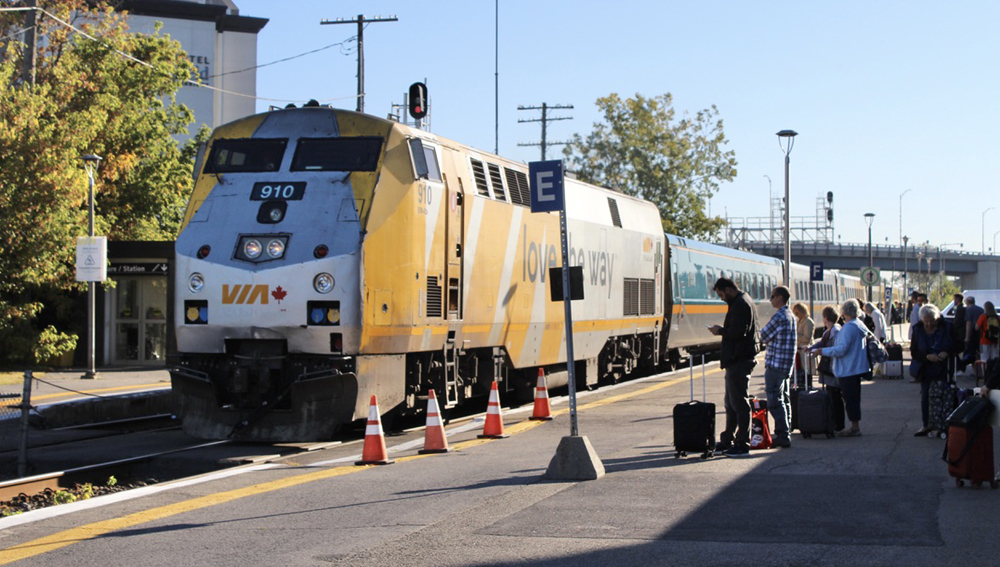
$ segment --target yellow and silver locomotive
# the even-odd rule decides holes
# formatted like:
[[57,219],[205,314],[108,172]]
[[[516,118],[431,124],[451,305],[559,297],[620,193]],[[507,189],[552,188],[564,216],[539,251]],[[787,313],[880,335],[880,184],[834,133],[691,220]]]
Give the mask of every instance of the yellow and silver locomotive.
[[[198,437],[273,440],[329,439],[338,426],[366,416],[369,396],[376,393],[382,410],[416,410],[431,387],[446,408],[486,392],[495,379],[504,389],[530,393],[539,367],[547,369],[551,388],[566,383],[566,352],[562,305],[551,301],[549,269],[561,265],[559,220],[556,213],[531,214],[526,166],[391,121],[349,111],[308,106],[260,114],[219,127],[210,139],[176,246],[176,338],[180,359],[171,376],[185,430]],[[566,180],[570,265],[583,267],[586,300],[574,302],[574,344],[579,379],[589,385],[660,365],[665,348],[664,311],[668,308],[665,237],[655,205],[613,191]]]

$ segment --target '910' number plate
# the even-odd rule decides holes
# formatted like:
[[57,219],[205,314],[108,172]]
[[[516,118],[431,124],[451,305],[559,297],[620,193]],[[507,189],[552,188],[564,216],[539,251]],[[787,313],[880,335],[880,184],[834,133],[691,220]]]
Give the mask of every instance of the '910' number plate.
[[307,182],[257,182],[253,186],[250,199],[255,201],[281,199],[282,200],[302,200]]

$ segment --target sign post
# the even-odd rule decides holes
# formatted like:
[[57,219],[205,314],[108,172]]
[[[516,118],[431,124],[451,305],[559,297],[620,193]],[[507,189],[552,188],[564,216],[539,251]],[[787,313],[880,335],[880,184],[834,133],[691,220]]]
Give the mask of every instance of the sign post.
[[895,343],[894,330],[894,326],[892,322],[892,311],[893,291],[891,285],[885,288],[885,299],[883,305],[883,317],[887,319],[890,332],[890,340]]
[[822,282],[824,275],[824,265],[822,261],[812,261],[810,264],[810,303],[809,308],[811,313],[815,316],[814,304],[815,288],[815,282]]
[[576,398],[576,378],[573,344],[570,275],[568,263],[568,232],[565,205],[564,176],[562,159],[529,163],[529,183],[532,213],[559,212],[562,256],[562,280],[563,294],[570,415],[570,436],[562,438],[543,478],[562,480],[594,480],[604,475],[604,467],[586,437],[579,435]]

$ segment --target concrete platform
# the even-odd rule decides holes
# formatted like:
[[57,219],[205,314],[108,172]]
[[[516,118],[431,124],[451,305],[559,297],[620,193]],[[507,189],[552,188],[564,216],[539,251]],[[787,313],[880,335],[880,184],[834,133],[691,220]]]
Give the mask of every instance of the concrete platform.
[[[553,422],[529,422],[530,409],[504,413],[507,440],[476,440],[482,421],[448,426],[451,454],[421,456],[422,431],[387,438],[394,466],[353,467],[361,450],[360,441],[296,457],[291,463],[255,467],[136,492],[132,500],[97,500],[61,506],[40,515],[0,519],[0,562],[28,559],[35,566],[96,563],[127,566],[140,556],[144,565],[177,565],[177,549],[184,549],[184,562],[222,566],[255,564],[392,566],[401,565],[495,565],[559,567],[581,565],[916,565],[996,565],[1000,550],[992,520],[1000,500],[1000,491],[957,489],[940,459],[943,441],[911,435],[920,425],[919,386],[904,380],[878,380],[862,384],[862,438],[792,438],[793,448],[755,451],[745,459],[674,458],[671,407],[690,397],[686,371],[584,393],[579,401],[581,434],[587,435],[607,472],[600,480],[554,483],[541,479],[555,450],[569,429],[565,400],[553,395]],[[709,366],[707,397],[719,405],[721,426],[722,373]],[[751,390],[762,392],[762,367],[758,367]]]

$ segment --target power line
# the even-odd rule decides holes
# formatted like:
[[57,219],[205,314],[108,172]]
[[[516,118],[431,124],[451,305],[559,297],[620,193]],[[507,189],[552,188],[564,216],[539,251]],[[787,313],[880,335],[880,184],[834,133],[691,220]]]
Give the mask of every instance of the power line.
[[541,160],[545,162],[547,147],[553,145],[564,145],[568,142],[547,142],[547,123],[552,121],[565,120],[569,120],[573,117],[548,117],[548,110],[553,109],[573,109],[573,105],[554,105],[550,106],[543,102],[541,106],[518,106],[518,110],[542,110],[541,118],[537,119],[519,119],[517,123],[541,122],[541,141],[538,143],[519,143],[518,146],[541,146]]
[[[221,73],[205,77],[205,79],[210,79],[228,75],[241,73],[285,62],[316,53],[338,46],[343,46],[357,40],[356,36],[341,42],[335,43],[316,49],[274,61],[267,63],[261,64],[243,69]],[[346,55],[350,53],[343,53]]]
[[363,33],[367,23],[394,22],[399,20],[394,15],[386,18],[377,17],[372,19],[366,19],[363,14],[359,14],[356,19],[346,20],[339,18],[335,21],[327,20],[321,20],[320,25],[326,25],[356,23],[358,27],[357,41],[358,49],[358,62],[357,81],[358,79],[357,112],[364,112],[364,48]]
[[[46,15],[59,24],[90,40],[104,45],[120,56],[150,69],[156,69],[152,65],[116,48],[104,41],[91,35],[69,23],[64,21],[42,8],[16,7],[18,8],[0,8],[0,13],[32,10],[38,13]],[[207,89],[229,95],[271,102],[295,102],[304,103],[304,100],[294,99],[269,98],[226,90],[208,85],[189,79],[185,79],[183,84]],[[342,97],[331,97],[319,99],[319,102],[329,102],[356,98],[352,96],[344,96]]]

